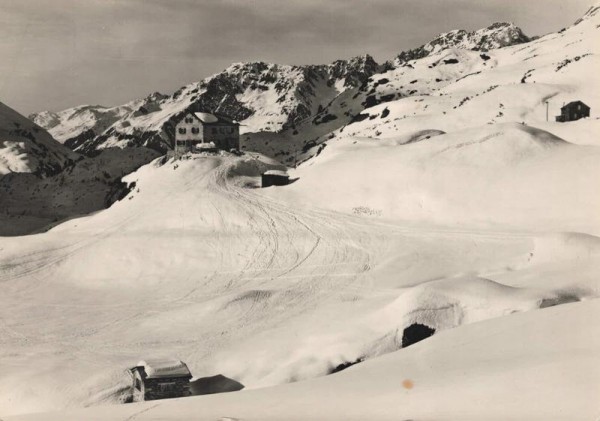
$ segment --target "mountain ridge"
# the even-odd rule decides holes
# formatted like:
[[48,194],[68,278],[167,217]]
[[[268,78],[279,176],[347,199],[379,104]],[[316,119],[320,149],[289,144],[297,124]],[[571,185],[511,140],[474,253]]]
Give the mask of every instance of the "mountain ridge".
[[57,142],[44,128],[28,119],[0,101],[0,176],[10,173],[32,173],[44,177],[57,173],[68,164],[77,159],[77,154]]
[[[295,126],[314,119],[320,123],[319,115],[337,98],[345,92],[351,92],[354,96],[375,75],[404,64],[400,62],[379,64],[368,53],[348,59],[336,60],[329,64],[305,65],[288,65],[260,62],[234,63],[224,70],[200,81],[186,85],[170,95],[154,94],[116,107],[90,106],[75,107],[54,113],[46,111],[30,115],[31,119],[47,129],[58,141],[79,152],[91,154],[100,149],[115,147],[145,146],[162,151],[166,150],[173,133],[174,123],[180,115],[189,110],[219,112],[241,122],[246,133],[276,133],[288,130],[295,130]],[[482,47],[487,49],[524,41],[522,31],[514,25],[500,23],[472,32]],[[445,42],[436,44],[438,50],[453,47],[452,40],[447,37]],[[504,43],[482,41],[486,36],[492,40],[504,39]],[[465,40],[464,35],[456,35],[453,39]],[[422,46],[419,55],[428,50]]]

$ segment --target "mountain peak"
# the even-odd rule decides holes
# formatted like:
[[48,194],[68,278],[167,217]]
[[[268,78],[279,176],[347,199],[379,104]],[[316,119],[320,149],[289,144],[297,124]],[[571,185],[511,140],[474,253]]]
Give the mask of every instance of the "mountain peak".
[[516,27],[516,25],[514,23],[510,22],[495,22],[487,27],[486,29],[490,30],[495,29],[512,27]]
[[594,5],[589,8],[584,15],[575,22],[574,25],[576,25],[580,23],[585,20],[589,19],[597,15],[600,10],[600,1],[597,1]]
[[442,33],[428,43],[421,46],[415,49],[404,51],[398,55],[394,61],[398,64],[425,57],[435,52],[450,48],[457,48],[484,51],[522,43],[530,41],[530,38],[525,35],[520,28],[513,23],[507,22],[496,22],[484,28],[469,32],[463,29],[456,29],[448,32]]

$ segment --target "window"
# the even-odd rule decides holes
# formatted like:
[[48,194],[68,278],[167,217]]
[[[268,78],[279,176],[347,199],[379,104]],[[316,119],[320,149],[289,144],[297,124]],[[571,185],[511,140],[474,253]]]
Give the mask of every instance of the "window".
[[185,119],[185,123],[193,123],[193,118],[189,117],[186,117]]
[[581,104],[578,104],[578,110],[581,110]]
[[186,134],[186,128],[179,128],[179,134]]
[[199,128],[197,127],[192,127],[191,131],[192,131],[193,134],[198,134],[199,132]]
[[158,383],[157,385],[157,389],[161,392],[172,392],[176,390],[176,383],[174,382],[169,382],[167,383]]

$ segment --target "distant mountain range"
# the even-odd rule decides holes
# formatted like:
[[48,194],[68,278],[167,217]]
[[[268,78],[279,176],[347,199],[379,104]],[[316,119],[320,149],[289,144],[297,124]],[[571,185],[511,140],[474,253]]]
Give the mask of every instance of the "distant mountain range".
[[[60,142],[72,149],[85,154],[111,147],[126,147],[145,146],[163,152],[172,140],[174,122],[187,110],[219,112],[242,123],[242,131],[248,134],[245,139],[247,148],[271,154],[288,154],[301,150],[332,129],[340,127],[361,111],[377,103],[402,96],[422,93],[422,89],[402,89],[394,95],[382,95],[372,100],[364,93],[373,90],[373,76],[404,66],[410,61],[444,49],[457,48],[484,51],[525,42],[530,39],[517,27],[508,23],[497,23],[485,28],[470,32],[458,30],[442,34],[421,47],[401,53],[394,59],[379,65],[371,56],[365,55],[324,65],[291,66],[260,62],[238,63],[202,81],[185,86],[170,95],[156,93],[120,106],[110,107],[85,105],[56,112],[45,111],[29,116],[35,123],[46,129]],[[342,114],[332,112],[333,108],[343,109]],[[274,148],[272,141],[283,145]],[[262,140],[256,137],[259,132]]]

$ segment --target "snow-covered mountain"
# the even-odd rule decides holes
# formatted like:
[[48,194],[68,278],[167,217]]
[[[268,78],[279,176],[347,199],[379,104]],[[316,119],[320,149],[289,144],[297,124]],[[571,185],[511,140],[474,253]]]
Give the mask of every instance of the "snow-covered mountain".
[[101,106],[85,105],[72,108],[57,112],[44,111],[29,117],[36,123],[50,131],[55,139],[72,149],[76,149],[87,141],[92,140],[107,129],[117,121],[123,118],[138,116],[155,109],[155,103],[167,97],[157,92],[139,100],[135,100],[123,105],[109,108]]
[[[169,96],[157,94],[117,107],[84,106],[53,113],[47,111],[29,116],[37,123],[48,129],[55,138],[76,150],[86,153],[109,147],[146,146],[161,150],[165,149],[173,134],[173,122],[188,109],[223,113],[242,123],[242,132],[249,134],[241,143],[249,149],[266,153],[290,161],[294,153],[304,148],[320,136],[347,123],[352,117],[364,109],[376,104],[370,97],[369,91],[384,83],[385,78],[381,78],[373,85],[373,75],[404,66],[407,57],[419,58],[450,47],[486,50],[524,42],[528,40],[520,29],[511,24],[498,23],[473,32],[455,31],[441,35],[429,43],[417,49],[402,53],[392,62],[380,66],[369,54],[346,60],[338,60],[328,65],[289,66],[261,62],[235,63],[225,70],[202,81],[185,86]],[[388,99],[425,92],[407,81],[406,85],[382,96]],[[261,133],[258,139],[252,133]]]
[[208,110],[224,114],[243,123],[245,132],[277,131],[294,125],[310,117],[344,90],[358,87],[378,70],[378,66],[371,56],[365,55],[347,60],[339,60],[329,65],[288,66],[258,62],[233,64],[227,69],[200,82],[185,86],[169,96],[156,93],[144,98],[118,107],[82,106],[54,113],[46,111],[29,116],[33,121],[45,127],[60,141],[76,150],[88,153],[106,147],[147,146],[164,151],[173,129],[173,121],[187,110]]
[[484,28],[470,32],[462,29],[443,33],[439,35],[431,41],[417,48],[402,52],[392,62],[386,65],[393,67],[411,60],[419,59],[448,48],[457,48],[478,51],[487,51],[512,45],[523,43],[530,41],[529,37],[525,35],[521,29],[512,23],[502,22],[498,22]]
[[[330,72],[254,63],[233,65],[230,71],[156,101],[160,109],[117,120],[102,135],[82,144],[97,148],[141,143],[144,127],[159,127],[186,106],[221,106],[254,128],[280,127],[280,132],[245,137],[246,145],[269,146],[272,156],[281,153],[282,144],[305,148],[296,168],[288,168],[293,184],[259,189],[261,173],[283,165],[259,154],[194,154],[178,160],[158,159],[123,177],[126,195],[107,210],[64,222],[43,234],[0,239],[1,325],[0,417],[7,420],[182,419],[381,419],[482,420],[493,415],[503,420],[558,419],[594,419],[598,411],[600,352],[600,219],[598,215],[600,162],[600,71],[600,7],[594,7],[575,25],[526,43],[481,52],[454,46],[360,77],[324,76]],[[126,401],[132,382],[123,371],[145,356],[178,355],[198,378],[221,373],[254,390],[157,402],[69,410],[59,413],[29,413]],[[78,163],[54,178],[58,190],[86,176],[91,190],[102,186],[93,180],[98,168],[145,148],[106,151]],[[591,107],[591,117],[561,124],[553,119],[563,103],[579,99]],[[300,104],[300,92],[310,118],[279,119],[284,105]],[[415,326],[434,336],[408,344]],[[29,201],[48,188],[46,182],[27,192]],[[0,204],[26,189],[16,189],[0,197]],[[295,98],[284,104],[271,101],[286,93]],[[119,175],[120,163],[106,179]],[[244,85],[243,94],[227,95]]]
[[10,173],[33,173],[43,176],[51,175],[58,172],[68,163],[77,158],[76,154],[56,141],[46,130],[4,104],[0,102],[0,176]]

